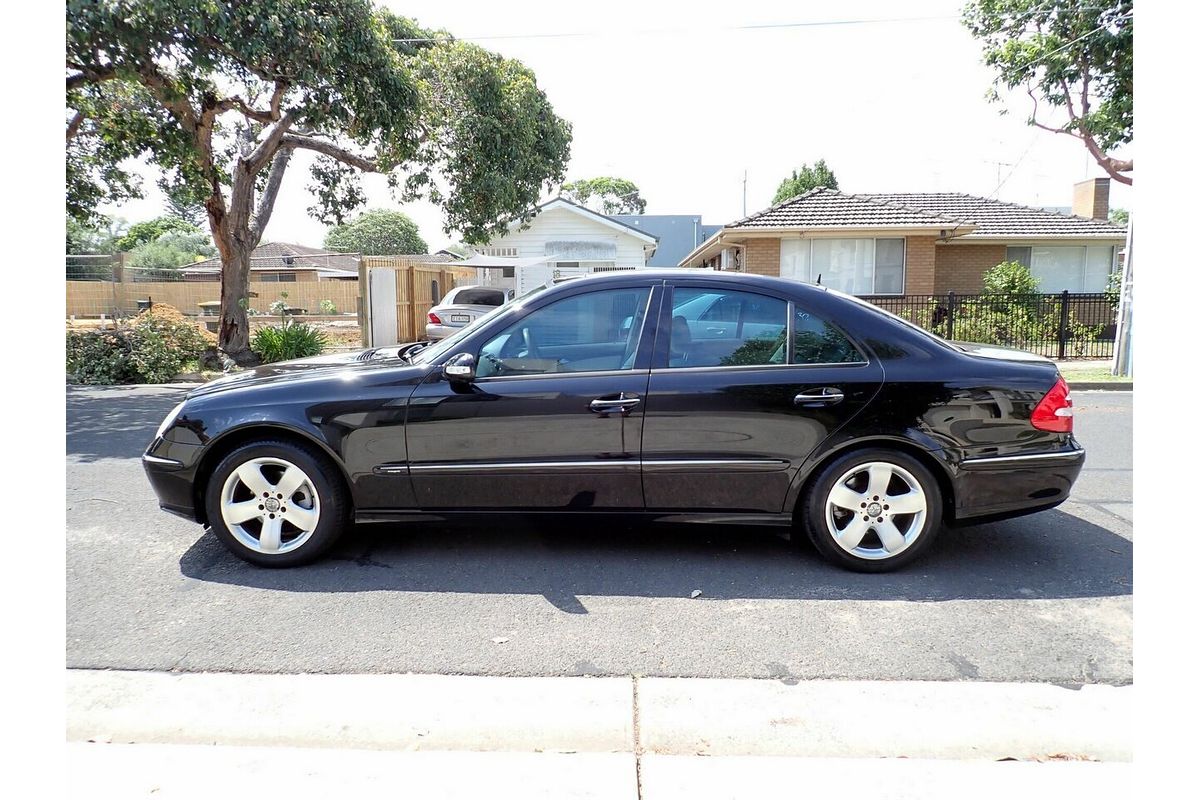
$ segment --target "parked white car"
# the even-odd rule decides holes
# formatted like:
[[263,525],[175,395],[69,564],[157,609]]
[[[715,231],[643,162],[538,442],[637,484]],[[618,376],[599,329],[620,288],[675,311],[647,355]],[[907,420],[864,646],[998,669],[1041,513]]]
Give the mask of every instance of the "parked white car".
[[514,299],[515,290],[498,287],[480,286],[462,286],[451,289],[429,312],[426,328],[426,337],[433,341],[438,341],[473,323],[479,318]]

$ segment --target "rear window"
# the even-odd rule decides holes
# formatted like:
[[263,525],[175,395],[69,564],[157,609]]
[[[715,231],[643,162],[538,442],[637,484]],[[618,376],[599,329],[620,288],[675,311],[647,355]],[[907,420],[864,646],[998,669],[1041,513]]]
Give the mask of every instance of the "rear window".
[[459,291],[453,298],[453,303],[471,305],[502,306],[506,297],[504,291],[499,289],[477,288],[466,288]]

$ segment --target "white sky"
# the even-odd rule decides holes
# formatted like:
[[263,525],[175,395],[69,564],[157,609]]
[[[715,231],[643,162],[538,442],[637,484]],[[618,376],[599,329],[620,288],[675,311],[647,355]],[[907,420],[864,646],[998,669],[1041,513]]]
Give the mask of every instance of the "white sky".
[[[998,104],[984,100],[992,75],[980,62],[980,47],[958,20],[963,0],[806,2],[664,3],[614,1],[582,4],[557,2],[496,3],[386,0],[388,6],[430,28],[442,28],[530,66],[558,114],[572,123],[574,136],[568,179],[614,174],[635,181],[647,202],[647,213],[700,214],[711,225],[743,216],[743,173],[747,174],[745,208],[750,213],[768,206],[778,184],[795,166],[824,157],[845,191],[959,191],[1033,205],[1070,206],[1073,182],[1104,175],[1077,140],[1025,125],[1032,104],[1023,93]],[[293,160],[264,240],[320,245],[327,228],[309,217],[307,153]],[[440,210],[428,203],[397,205],[380,176],[364,176],[370,207],[400,208],[415,219],[432,250],[456,239],[443,232]],[[135,222],[161,213],[162,199],[149,179],[146,199],[109,211]],[[737,30],[737,26],[903,17],[905,22]],[[1112,206],[1132,208],[1132,189],[1113,182]]]

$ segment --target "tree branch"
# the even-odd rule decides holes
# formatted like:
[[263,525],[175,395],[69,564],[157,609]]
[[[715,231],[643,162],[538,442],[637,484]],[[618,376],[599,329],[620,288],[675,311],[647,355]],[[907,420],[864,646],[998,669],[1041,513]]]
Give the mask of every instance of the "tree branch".
[[267,182],[257,205],[251,225],[251,237],[254,242],[260,241],[273,212],[273,208],[289,161],[294,151],[290,148],[285,147],[276,151],[273,158],[268,176]]
[[276,153],[279,149],[282,139],[286,135],[298,116],[296,109],[286,113],[270,131],[267,136],[251,154],[247,156],[245,160],[246,167],[252,174],[257,174]]
[[66,76],[65,89],[69,91],[80,86],[98,83],[116,78],[116,69],[112,66],[98,69],[89,69],[76,65],[68,65],[69,68],[81,70],[78,73]]
[[326,141],[293,134],[288,134],[282,137],[281,146],[288,148],[298,148],[316,151],[348,165],[355,167],[365,172],[378,172],[378,167],[374,160],[351,152]]
[[68,125],[66,129],[66,141],[68,142],[76,136],[85,116],[83,111],[77,111]]

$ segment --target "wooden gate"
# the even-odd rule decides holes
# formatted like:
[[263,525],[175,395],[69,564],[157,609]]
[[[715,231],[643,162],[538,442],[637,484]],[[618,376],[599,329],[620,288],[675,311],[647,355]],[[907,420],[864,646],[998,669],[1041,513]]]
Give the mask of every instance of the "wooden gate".
[[364,256],[360,262],[361,321],[364,342],[369,346],[382,346],[424,339],[428,311],[452,288],[461,285],[470,285],[477,281],[477,270],[445,264],[421,261],[419,257],[393,256]]

